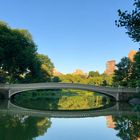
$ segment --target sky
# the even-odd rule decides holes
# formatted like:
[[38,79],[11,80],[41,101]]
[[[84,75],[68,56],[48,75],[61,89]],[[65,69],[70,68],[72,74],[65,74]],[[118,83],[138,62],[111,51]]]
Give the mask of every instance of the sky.
[[119,28],[115,26],[115,21],[118,17],[117,11],[118,9],[127,10],[133,10],[133,0],[105,0],[101,1],[97,0],[0,0],[0,20],[7,22],[12,28],[19,28],[26,29],[32,34],[34,41],[38,47],[38,52],[49,56],[54,64],[57,70],[63,73],[71,73],[76,69],[80,69],[86,72],[93,70],[94,71],[98,70],[100,73],[104,72],[105,68],[106,61],[114,59],[118,63],[123,56],[128,56],[129,51],[133,49],[138,51],[139,44],[132,41],[125,32],[127,31],[123,28]]

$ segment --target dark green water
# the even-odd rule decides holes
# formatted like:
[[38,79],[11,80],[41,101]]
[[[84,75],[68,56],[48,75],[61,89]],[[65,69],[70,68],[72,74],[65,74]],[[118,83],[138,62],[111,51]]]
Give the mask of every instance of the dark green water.
[[[123,103],[114,104],[110,103],[113,102],[107,97],[99,94],[86,91],[64,90],[49,90],[45,91],[39,90],[41,91],[35,91],[25,92],[21,94],[17,94],[11,101],[0,101],[0,140],[138,140],[140,137],[140,117],[139,106],[135,107],[128,104],[121,104]],[[22,108],[17,108],[20,107],[28,108],[27,110]]]

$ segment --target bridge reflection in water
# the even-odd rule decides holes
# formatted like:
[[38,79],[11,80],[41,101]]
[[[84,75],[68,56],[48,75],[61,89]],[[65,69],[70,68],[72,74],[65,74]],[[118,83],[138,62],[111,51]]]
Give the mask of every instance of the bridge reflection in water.
[[13,104],[8,100],[2,100],[4,101],[0,101],[0,114],[17,115],[22,116],[24,115],[38,117],[45,117],[52,118],[50,117],[57,118],[78,118],[91,117],[106,116],[110,115],[117,116],[127,115],[125,116],[131,115],[140,116],[140,112],[138,110],[137,112],[132,109],[133,108],[128,107],[128,104],[122,104],[117,102],[115,105],[109,108],[98,110],[93,110],[69,111],[45,111],[30,109],[23,108],[15,105]]

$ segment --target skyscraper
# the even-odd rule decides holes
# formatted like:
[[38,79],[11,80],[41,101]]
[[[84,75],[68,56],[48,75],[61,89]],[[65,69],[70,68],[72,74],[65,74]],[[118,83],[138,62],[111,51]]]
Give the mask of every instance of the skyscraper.
[[115,68],[115,64],[116,64],[115,60],[109,60],[111,61],[107,61],[106,66],[105,74],[110,75],[114,73]]
[[128,55],[128,58],[133,62],[134,61],[134,57],[137,52],[135,50],[131,50]]

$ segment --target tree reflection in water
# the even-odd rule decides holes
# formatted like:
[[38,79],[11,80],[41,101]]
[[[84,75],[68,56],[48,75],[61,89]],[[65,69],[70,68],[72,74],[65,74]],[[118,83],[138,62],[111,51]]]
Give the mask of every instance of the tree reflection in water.
[[51,120],[48,118],[36,118],[38,117],[19,116],[1,115],[0,118],[0,140],[32,140],[37,137],[43,135],[47,132],[48,128],[52,127],[51,126]]
[[90,109],[94,109],[110,105],[110,98],[97,93],[87,91],[75,90],[60,90],[57,89],[53,90],[45,90],[29,91],[25,92],[15,95],[12,101],[15,104],[26,108],[42,110],[77,110]]
[[114,129],[118,131],[118,132],[117,136],[121,138],[123,140],[139,140],[140,138],[140,116],[133,116],[129,115],[131,116],[112,116],[114,124],[115,124],[114,127],[115,125]]

